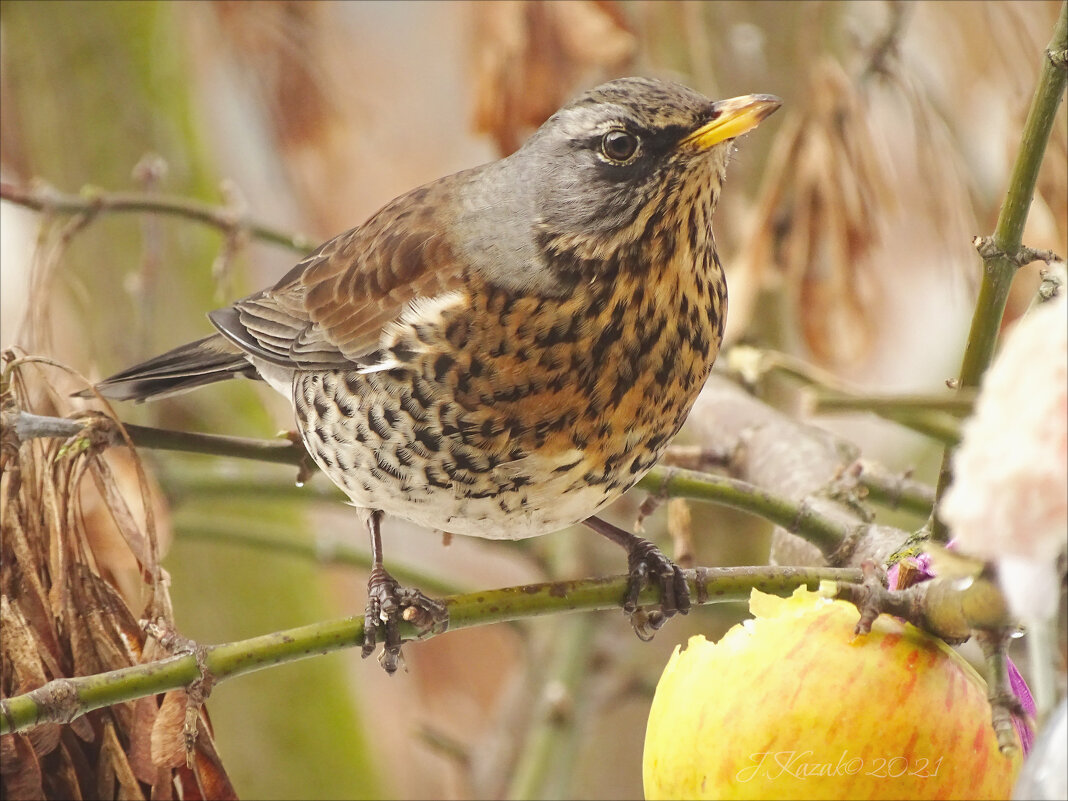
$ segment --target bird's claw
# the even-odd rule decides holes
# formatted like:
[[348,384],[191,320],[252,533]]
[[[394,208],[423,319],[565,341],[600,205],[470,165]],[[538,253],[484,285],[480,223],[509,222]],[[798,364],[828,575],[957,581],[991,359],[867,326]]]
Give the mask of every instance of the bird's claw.
[[403,662],[399,624],[401,620],[412,623],[422,635],[443,633],[447,628],[449,616],[445,605],[412,588],[402,587],[384,568],[376,567],[372,571],[368,584],[368,598],[365,612],[362,655],[365,659],[373,652],[380,638],[383,646],[379,661],[388,674],[393,674]]
[[[623,605],[623,612],[628,616],[637,636],[644,641],[650,640],[669,618],[677,614],[687,614],[691,606],[688,586],[681,568],[664,555],[654,544],[646,540],[639,539],[628,548],[629,579]],[[661,600],[658,606],[643,608],[638,605],[638,598],[643,588],[651,583],[658,585],[661,592]]]

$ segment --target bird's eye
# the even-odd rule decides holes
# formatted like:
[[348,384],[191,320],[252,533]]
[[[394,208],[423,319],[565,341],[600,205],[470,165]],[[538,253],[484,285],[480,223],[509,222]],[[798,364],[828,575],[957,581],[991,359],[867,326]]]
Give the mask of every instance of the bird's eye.
[[605,133],[601,141],[601,150],[605,157],[616,163],[623,163],[631,159],[637,150],[639,142],[637,137],[627,131],[615,129]]

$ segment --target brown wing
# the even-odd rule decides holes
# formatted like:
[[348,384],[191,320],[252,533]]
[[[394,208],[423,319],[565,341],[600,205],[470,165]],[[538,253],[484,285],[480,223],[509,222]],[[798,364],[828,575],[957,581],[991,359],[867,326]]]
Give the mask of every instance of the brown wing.
[[331,369],[364,365],[373,360],[383,328],[402,314],[408,304],[417,297],[431,297],[459,287],[463,271],[448,235],[450,219],[447,212],[460,174],[420,187],[391,202],[362,225],[332,239],[291,270],[273,288],[257,293],[209,315],[220,332],[247,352],[281,365],[309,369]]

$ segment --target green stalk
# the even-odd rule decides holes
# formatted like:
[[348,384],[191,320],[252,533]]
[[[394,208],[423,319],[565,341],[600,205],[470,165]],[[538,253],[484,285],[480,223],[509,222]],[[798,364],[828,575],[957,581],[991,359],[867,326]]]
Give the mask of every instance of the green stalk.
[[[1024,126],[1020,148],[1013,168],[1007,193],[991,241],[980,244],[984,272],[959,375],[960,388],[978,387],[985,372],[992,360],[1011,284],[1019,266],[1023,232],[1034,193],[1039,171],[1068,77],[1062,54],[1068,47],[1068,1],[1062,7],[1051,40],[1044,54],[1040,76]],[[935,496],[939,501],[952,482],[952,463],[953,447],[946,447]],[[932,537],[940,541],[948,540],[948,531],[938,517],[937,512],[932,516]]]
[[[184,653],[158,661],[96,675],[56,680],[28,693],[0,700],[0,734],[27,730],[46,723],[66,723],[96,709],[190,685],[201,678],[197,653]],[[579,610],[591,611],[619,608],[628,577],[615,577],[543,583],[458,595],[442,599],[449,609],[449,630]],[[316,623],[245,640],[197,649],[207,676],[216,682],[273,666],[347,648],[363,642],[363,617],[351,617]],[[855,582],[862,580],[859,569],[761,567],[757,568],[700,568],[685,571],[694,604],[746,600],[752,589],[783,595],[802,585],[815,590],[823,580]],[[642,604],[657,602],[659,589],[648,587],[638,598]],[[413,640],[419,636],[411,624],[401,623],[402,636]]]

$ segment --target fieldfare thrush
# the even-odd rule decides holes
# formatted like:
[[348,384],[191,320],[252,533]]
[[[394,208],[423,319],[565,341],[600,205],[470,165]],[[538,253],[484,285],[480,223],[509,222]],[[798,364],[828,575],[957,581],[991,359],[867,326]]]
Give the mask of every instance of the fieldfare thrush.
[[[591,89],[556,112],[511,156],[431,182],[398,197],[360,225],[326,242],[273,286],[208,314],[218,332],[114,375],[96,386],[105,397],[142,401],[240,375],[262,379],[293,402],[298,430],[312,459],[358,508],[370,531],[373,561],[365,620],[364,657],[383,639],[382,665],[393,673],[400,654],[399,618],[438,632],[448,624],[446,607],[415,590],[401,587],[383,567],[380,520],[385,513],[443,532],[511,540],[550,533],[580,521],[628,549],[630,578],[624,606],[640,636],[650,636],[671,614],[689,611],[689,593],[680,569],[649,542],[593,516],[636,483],[657,461],[685,419],[714,362],[723,333],[728,292],[710,224],[736,137],[749,131],[781,104],[773,95],[751,95],[715,102],[679,84],[628,77]],[[649,581],[661,587],[661,604],[651,611],[637,608],[638,593]]]

